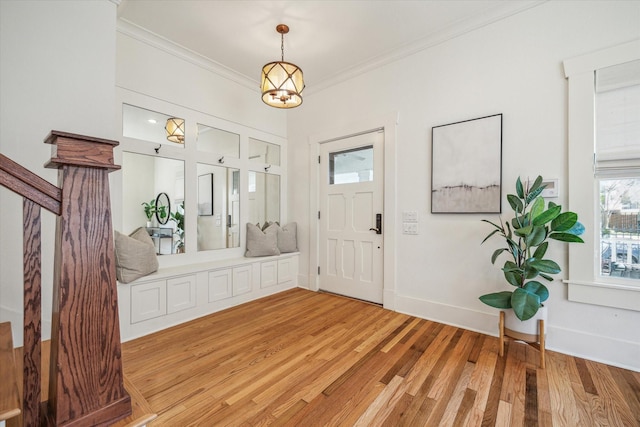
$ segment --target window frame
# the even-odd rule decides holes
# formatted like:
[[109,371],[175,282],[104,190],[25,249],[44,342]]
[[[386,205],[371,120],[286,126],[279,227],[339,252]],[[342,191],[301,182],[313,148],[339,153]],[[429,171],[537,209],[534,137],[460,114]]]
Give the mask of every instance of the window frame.
[[[640,59],[640,39],[578,57],[565,60],[563,64],[566,77],[568,81],[568,147],[569,205],[571,210],[579,213],[581,220],[585,225],[584,245],[572,245],[569,249],[569,277],[565,282],[568,286],[568,300],[573,301],[640,311],[640,281],[630,279],[600,276],[600,211],[599,207],[600,179],[594,175],[595,121],[595,74],[596,70]],[[584,185],[590,181],[592,185]]]

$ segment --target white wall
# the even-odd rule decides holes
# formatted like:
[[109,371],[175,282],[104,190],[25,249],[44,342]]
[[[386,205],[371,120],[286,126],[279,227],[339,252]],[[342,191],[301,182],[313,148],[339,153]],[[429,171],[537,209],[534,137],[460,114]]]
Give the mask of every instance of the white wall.
[[[109,1],[61,1],[51,2],[2,0],[0,6],[0,152],[56,185],[57,172],[42,166],[51,158],[51,147],[42,142],[52,129],[111,139],[116,138],[113,114],[115,75],[115,31],[116,5]],[[15,346],[22,344],[22,199],[5,189],[0,187],[0,299],[0,321],[10,320],[13,326]],[[55,216],[42,210],[43,336],[48,337],[50,332]]]
[[[517,176],[559,178],[560,204],[567,205],[567,85],[563,75],[562,60],[640,37],[640,2],[575,2],[553,1],[445,42],[336,86],[306,96],[302,108],[290,111],[288,119],[289,163],[289,219],[299,222],[300,272],[302,281],[316,267],[315,260],[309,260],[309,192],[309,137],[364,120],[399,112],[397,135],[397,219],[405,211],[419,211],[419,236],[403,235],[400,222],[395,226],[396,248],[395,306],[397,310],[493,334],[497,334],[497,311],[478,302],[478,295],[506,288],[499,268],[490,265],[490,257],[498,242],[479,244],[490,229],[480,218],[497,219],[497,215],[430,215],[431,127],[498,113],[503,113],[503,212],[507,212],[506,193],[512,191]],[[640,312],[567,302],[565,285],[557,279],[551,285],[548,346],[553,349],[640,370]],[[563,244],[552,244],[552,253],[564,268],[561,279],[567,277],[567,252]]]
[[121,23],[117,38],[117,69],[116,82],[119,87],[156,98],[250,127],[282,137],[286,135],[286,112],[269,107],[261,102],[255,102],[259,96],[257,79],[254,91],[232,80],[219,76],[200,63],[181,57],[179,48],[167,49],[156,47],[150,35],[144,34]]

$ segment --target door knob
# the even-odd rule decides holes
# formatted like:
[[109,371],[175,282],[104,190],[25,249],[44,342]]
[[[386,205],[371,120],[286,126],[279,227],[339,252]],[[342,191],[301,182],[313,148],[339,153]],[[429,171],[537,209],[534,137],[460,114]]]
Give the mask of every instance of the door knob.
[[376,213],[376,224],[375,228],[371,228],[368,230],[372,231],[375,231],[377,235],[378,234],[382,234],[382,214],[378,213],[377,215]]

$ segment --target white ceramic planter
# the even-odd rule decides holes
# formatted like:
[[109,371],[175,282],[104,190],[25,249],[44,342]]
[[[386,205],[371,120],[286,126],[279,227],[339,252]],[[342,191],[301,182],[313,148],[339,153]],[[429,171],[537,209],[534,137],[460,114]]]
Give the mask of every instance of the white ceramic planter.
[[512,309],[504,310],[505,316],[505,334],[512,337],[526,341],[537,341],[540,331],[540,320],[544,320],[545,333],[546,333],[547,315],[547,307],[543,305],[533,317],[525,321],[518,319]]

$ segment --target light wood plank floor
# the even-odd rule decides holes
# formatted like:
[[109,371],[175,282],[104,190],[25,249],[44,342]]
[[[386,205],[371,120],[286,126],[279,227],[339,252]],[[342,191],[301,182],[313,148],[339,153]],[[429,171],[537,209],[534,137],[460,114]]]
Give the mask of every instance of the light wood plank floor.
[[332,295],[294,289],[218,313],[123,344],[124,372],[146,398],[159,417],[150,426],[252,426],[275,425],[300,426],[432,426],[443,425],[466,426],[640,426],[640,373],[634,372],[552,352],[547,352],[547,370],[539,369],[537,351],[521,343],[509,342],[504,359],[499,357],[497,338],[385,310],[377,306]]

